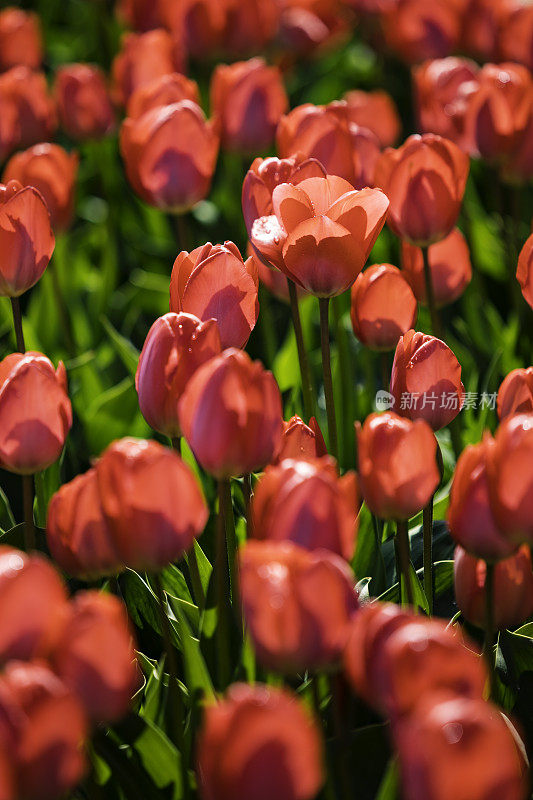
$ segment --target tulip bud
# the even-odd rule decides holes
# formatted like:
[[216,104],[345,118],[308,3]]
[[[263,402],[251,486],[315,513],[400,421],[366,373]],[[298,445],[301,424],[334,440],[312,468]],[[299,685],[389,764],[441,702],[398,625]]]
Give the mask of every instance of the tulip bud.
[[533,366],[526,369],[521,368],[513,370],[506,376],[499,389],[497,399],[497,408],[500,421],[517,414],[528,414],[533,413]]
[[185,312],[196,315],[201,320],[215,319],[219,330],[222,348],[233,347],[244,347],[257,321],[259,312],[258,293],[258,280],[253,259],[248,259],[245,263],[238,249],[232,242],[213,246],[210,242],[190,252],[183,251],[179,254],[173,266],[170,284],[170,309],[174,312]]
[[231,348],[199,367],[188,383],[178,405],[179,420],[182,431],[197,459],[204,469],[220,479],[254,472],[268,464],[279,449],[283,427],[281,399],[278,387],[272,374],[264,370],[260,362],[252,362],[245,352]]
[[453,142],[433,134],[410,136],[398,150],[386,149],[376,167],[375,184],[383,189],[390,201],[388,224],[397,235],[415,245],[424,246],[431,244],[448,235],[456,223],[460,210],[469,171],[469,158]]
[[464,398],[464,387],[461,381],[461,367],[454,354],[445,343],[433,336],[410,330],[400,338],[395,353],[392,369],[390,391],[395,400],[395,407],[400,415],[415,419],[423,419],[435,430],[439,430],[449,424],[461,410]]
[[490,797],[512,800],[523,800],[526,796],[526,762],[518,747],[509,722],[497,708],[479,698],[429,697],[416,715],[406,718],[394,728],[394,741],[398,754],[403,795],[411,800],[485,800]]
[[499,33],[499,46],[502,59],[514,62],[518,62],[531,70],[533,69],[533,8],[525,4],[514,3],[514,9],[512,4],[508,14],[503,17],[501,29]]
[[28,660],[48,655],[50,648],[55,645],[67,608],[67,592],[58,574],[46,560],[37,554],[29,555],[6,546],[0,546],[0,660],[3,664],[13,659]]
[[81,63],[64,65],[57,70],[55,78],[55,93],[61,125],[68,136],[77,141],[98,140],[110,133],[115,124],[115,116],[104,73],[97,67]]
[[441,59],[430,60],[413,69],[413,74],[417,112],[419,127],[424,133],[434,133],[449,139],[457,144],[461,144],[461,127],[458,120],[455,107],[459,94],[463,87],[476,80],[479,69],[478,65],[470,59],[454,57],[448,57]]
[[137,118],[127,118],[122,125],[120,135],[120,150],[125,163],[127,176],[134,190],[144,201],[161,209],[178,213],[184,212],[206,197],[209,191],[218,153],[218,139],[212,123],[206,120],[200,107],[188,100],[154,108]]
[[215,320],[201,321],[193,315],[184,313],[169,313],[157,319],[150,329],[140,356],[135,379],[141,412],[150,426],[171,438],[180,436],[177,406],[189,379],[198,367],[221,351],[219,331]]
[[516,277],[520,285],[523,297],[533,310],[533,234],[527,240],[520,253],[517,268]]
[[[226,18],[223,41],[224,51],[234,56],[240,56],[255,52],[265,51],[268,45],[277,34],[280,16],[280,4],[274,0],[247,0],[243,3],[224,0],[226,7]],[[217,5],[221,0],[210,0],[210,5]]]
[[74,210],[74,197],[78,166],[78,156],[74,153],[68,153],[58,145],[47,143],[34,146],[11,157],[4,170],[3,180],[6,184],[10,181],[18,181],[22,186],[33,187],[41,194],[49,211],[52,228],[57,232],[64,231],[70,227]]
[[328,549],[349,561],[354,555],[357,531],[358,493],[355,473],[349,472],[340,479],[333,459],[326,457],[301,461],[286,459],[276,466],[267,467],[255,490],[252,507],[254,537],[278,542],[291,541],[309,550]]
[[[524,545],[512,556],[497,562],[494,567],[493,607],[495,628],[500,629],[515,627],[526,621],[533,613],[533,576],[530,549]],[[486,621],[486,583],[487,563],[482,559],[477,559],[458,546],[455,550],[454,563],[455,596],[457,604],[465,618],[477,627],[484,628]]]
[[200,106],[200,96],[196,82],[179,73],[171,73],[161,75],[146,83],[141,84],[130,96],[127,107],[127,117],[138,118],[148,111],[163,106],[172,105],[186,99]]
[[[316,796],[324,781],[323,757],[321,735],[317,724],[297,697],[286,690],[263,685],[234,684],[228,691],[225,700],[206,708],[203,728],[199,737],[197,753],[200,796],[203,800],[242,800],[267,796],[282,800],[311,800]],[[239,735],[235,735],[237,723]]]
[[[462,233],[456,228],[446,237],[428,248],[428,260],[436,307],[440,308],[452,303],[462,295],[472,278],[472,270],[469,247]],[[418,301],[427,305],[424,269],[424,260],[422,250],[406,242],[402,242],[402,269]]]
[[112,65],[112,74],[115,94],[117,101],[125,107],[130,97],[138,87],[155,79],[165,74],[182,71],[183,59],[175,42],[167,31],[160,29],[155,29],[140,34],[128,33],[123,38],[121,48]]
[[50,216],[46,205],[40,193],[33,187],[24,188],[16,181],[11,181],[6,185],[0,184],[0,248],[3,254],[0,266],[0,296],[18,297],[34,285],[41,277],[48,264],[54,249],[55,241],[50,225]]
[[406,62],[415,63],[432,58],[441,58],[448,55],[456,49],[460,39],[462,24],[463,0],[434,0],[429,6],[426,0],[398,0],[390,9],[386,9],[382,15],[381,19],[386,45],[393,50]]
[[34,798],[41,800],[55,800],[75,787],[84,774],[86,767],[83,749],[88,732],[85,714],[78,700],[49,668],[37,662],[31,663],[12,661],[6,667],[0,682],[0,714],[4,731],[10,740],[9,751],[18,787],[17,797]]
[[285,459],[312,460],[327,455],[327,449],[318,423],[315,417],[310,418],[309,425],[305,424],[299,416],[295,415],[287,422],[283,423],[284,427],[280,449],[273,463],[278,464]]
[[450,495],[450,502],[447,515],[450,532],[455,541],[470,553],[480,558],[491,561],[509,557],[516,549],[516,544],[503,535],[499,529],[492,513],[487,475],[487,465],[488,455],[494,442],[488,433],[482,442],[476,445],[467,446],[458,458]]
[[138,675],[128,615],[122,603],[115,596],[94,591],[85,591],[75,596],[58,645],[53,655],[54,668],[60,678],[81,701],[90,719],[95,723],[116,721],[122,717],[128,709],[133,694],[138,684]]
[[291,542],[261,542],[249,541],[240,551],[240,587],[244,616],[259,662],[266,668],[289,674],[295,674],[309,670],[319,670],[339,660],[348,637],[350,620],[357,608],[355,581],[347,564],[339,557],[325,550],[317,550],[311,553]]
[[418,419],[413,422],[390,412],[371,414],[365,421],[364,425],[356,424],[359,465],[359,482],[362,495],[369,509],[380,518],[402,520],[411,518],[425,507],[434,493],[440,481],[440,472],[436,461],[437,442],[431,429],[424,420]]
[[21,474],[31,474],[45,469],[59,459],[68,433],[72,424],[72,408],[67,392],[66,370],[60,361],[57,370],[43,354],[33,352],[22,354],[17,353],[7,356],[0,364],[0,464],[4,469]]
[[361,127],[368,129],[377,136],[381,147],[394,146],[400,134],[401,124],[397,108],[391,96],[383,90],[378,90],[367,92],[359,90],[353,90],[346,93],[344,98],[347,104],[349,120]]
[[5,158],[14,149],[25,148],[37,143],[47,141],[53,136],[57,123],[54,103],[49,94],[45,75],[40,72],[33,72],[25,66],[17,66],[0,75],[0,101],[2,112],[9,118],[0,125],[0,150]]
[[498,56],[500,33],[500,29],[507,14],[510,3],[509,0],[468,0],[462,34],[462,41],[463,49],[482,62],[495,60]]
[[503,421],[496,434],[493,445],[488,451],[487,462],[487,473],[489,484],[489,493],[492,511],[499,529],[505,537],[516,545],[523,543],[533,544],[533,413],[513,416]]
[[351,121],[349,105],[342,101],[323,106],[305,104],[294,109],[280,120],[276,135],[278,151],[283,159],[300,153],[307,157],[316,159],[322,164],[329,175],[339,176],[352,184],[352,188],[363,188],[374,184],[374,167],[378,160],[380,149],[378,137],[368,128],[360,127]]
[[42,60],[42,39],[38,15],[15,7],[6,7],[0,13],[0,70],[5,71],[15,66],[22,65],[32,69],[38,69]]
[[216,67],[211,82],[211,106],[221,125],[221,141],[224,148],[248,153],[265,150],[272,144],[279,119],[287,111],[288,101],[280,72],[277,67],[268,67],[263,58],[254,58],[248,61],[235,63],[229,66],[222,64]]
[[395,348],[400,337],[415,325],[418,311],[417,301],[409,285],[399,270],[390,264],[373,265],[359,275],[351,289],[351,319],[354,333],[361,343],[373,350],[386,351]]
[[174,36],[183,39],[185,50],[193,59],[212,59],[219,54],[225,44],[224,38],[228,9],[228,0],[182,0],[179,4],[172,0],[159,0],[158,7],[162,23]]

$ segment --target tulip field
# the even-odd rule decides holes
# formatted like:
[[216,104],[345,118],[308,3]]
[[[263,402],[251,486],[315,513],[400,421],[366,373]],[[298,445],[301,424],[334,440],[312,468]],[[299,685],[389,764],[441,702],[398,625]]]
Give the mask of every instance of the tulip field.
[[0,3],[0,800],[533,800],[533,303],[533,1],[513,0],[31,0]]

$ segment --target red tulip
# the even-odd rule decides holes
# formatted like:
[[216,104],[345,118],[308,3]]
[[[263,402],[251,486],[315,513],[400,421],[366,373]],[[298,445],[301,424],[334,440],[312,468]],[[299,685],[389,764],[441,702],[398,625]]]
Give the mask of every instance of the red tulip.
[[[275,297],[281,301],[288,304],[290,301],[289,289],[287,279],[285,275],[277,269],[266,265],[256,254],[251,244],[247,245],[247,253],[248,257],[252,258],[257,272],[260,283]],[[306,293],[298,286],[298,297]]]
[[507,14],[510,4],[510,0],[469,0],[464,18],[462,38],[463,49],[481,61],[490,61],[495,59],[498,53],[500,28]]
[[400,135],[401,124],[397,108],[391,96],[383,90],[376,90],[368,92],[357,90],[351,90],[344,97],[348,107],[348,114],[350,121],[361,127],[372,131],[378,138],[381,147],[394,146]]
[[517,369],[513,370],[506,376],[499,389],[498,393],[497,402],[498,416],[501,421],[516,414],[533,413],[533,366],[526,369]]
[[74,210],[74,197],[78,166],[78,156],[74,153],[67,153],[60,145],[46,143],[36,145],[11,157],[4,170],[3,180],[6,184],[10,181],[17,181],[23,186],[33,186],[42,196],[49,211],[51,224],[56,233],[70,228]]
[[318,550],[311,553],[291,542],[274,543],[249,541],[240,551],[240,586],[244,617],[259,661],[265,668],[291,674],[320,669],[338,661],[346,643],[349,630],[349,623],[358,606],[355,590],[355,581],[346,563],[339,557],[325,550]]
[[321,457],[327,454],[326,446],[318,423],[315,417],[311,417],[308,426],[299,416],[295,415],[287,422],[283,423],[284,427],[280,449],[275,459],[274,463],[278,464],[285,459],[310,460]]
[[516,277],[520,285],[523,297],[533,310],[533,234],[527,240],[520,253],[517,268]]
[[372,512],[383,519],[409,519],[425,507],[434,493],[440,481],[440,473],[436,460],[437,442],[431,429],[423,419],[417,419],[413,422],[390,412],[371,414],[362,427],[357,422],[357,435],[360,489],[365,502]]
[[492,797],[501,800],[526,800],[526,764],[513,735],[510,723],[497,708],[479,698],[437,696],[428,698],[417,714],[404,720],[394,730],[394,738],[398,756],[404,796],[410,800],[485,800]]
[[16,800],[15,777],[15,771],[13,763],[8,753],[0,751],[0,800]]
[[429,4],[424,0],[398,0],[391,7],[384,10],[381,19],[386,44],[408,63],[416,63],[431,58],[441,58],[448,55],[455,50],[460,40],[462,23],[462,14],[466,0],[434,0]]
[[4,185],[0,184],[0,250],[3,254],[0,263],[0,296],[16,297],[22,294],[34,285],[39,280],[47,266],[54,249],[55,241],[50,225],[50,216],[46,205],[40,193],[31,187],[24,188],[16,180]]
[[380,149],[378,137],[368,128],[360,127],[351,121],[351,113],[347,102],[335,102],[325,106],[317,106],[310,104],[305,104],[294,109],[280,120],[276,136],[278,151],[283,159],[300,153],[309,158],[315,158],[321,162],[329,175],[340,176],[357,188],[363,188],[374,184],[374,168],[379,156]]
[[[223,38],[223,51],[235,56],[264,51],[277,33],[280,15],[280,7],[276,0],[247,0],[243,3],[235,0],[222,0],[226,8],[225,13],[226,17]],[[221,0],[208,0],[210,5],[217,5]],[[172,0],[163,0],[163,1],[171,4]],[[188,0],[193,4],[199,0]]]
[[64,65],[57,70],[55,78],[55,92],[61,126],[72,139],[79,141],[102,139],[115,127],[115,114],[111,101],[104,73],[96,66],[80,63]]
[[128,118],[123,122],[120,134],[120,148],[129,181],[136,192],[146,202],[162,209],[178,213],[187,210],[206,197],[209,191],[218,153],[218,139],[212,123],[206,120],[200,107],[187,99],[178,103],[154,108],[137,118]]
[[226,478],[254,472],[268,464],[279,449],[283,427],[281,399],[278,387],[271,373],[264,370],[260,362],[252,362],[245,352],[231,348],[199,367],[188,383],[178,405],[179,419],[182,431],[201,466],[217,478]]
[[433,336],[410,330],[400,338],[395,352],[391,376],[390,392],[394,396],[396,409],[399,414],[414,419],[424,419],[435,431],[447,425],[455,418],[462,408],[464,397],[464,387],[461,381],[461,367],[454,354],[445,343]]
[[526,66],[529,70],[533,70],[533,7],[515,2],[510,4],[509,13],[503,15],[502,24],[499,34],[499,45],[501,56],[504,60],[515,61]]
[[135,379],[141,411],[149,425],[156,430],[172,438],[180,435],[177,406],[178,402],[191,376],[200,365],[221,351],[219,332],[215,320],[201,321],[193,315],[184,313],[169,313],[157,319],[150,329],[140,356]]
[[48,92],[46,79],[43,73],[35,72],[24,66],[17,66],[0,75],[0,103],[3,118],[0,127],[0,154],[2,159],[9,155],[13,150],[28,147],[36,143],[47,141],[54,133],[57,123],[54,103]]
[[500,531],[492,513],[487,474],[487,463],[490,451],[493,446],[493,440],[487,433],[482,442],[476,445],[467,446],[458,459],[452,484],[447,518],[451,534],[455,541],[471,554],[489,561],[507,558],[515,552],[517,545]]
[[[515,627],[526,621],[533,613],[533,576],[530,549],[524,545],[512,556],[496,563],[494,567],[494,583],[493,594],[494,624],[497,629]],[[477,559],[458,546],[455,551],[454,562],[455,596],[457,604],[468,621],[481,628],[485,628],[486,618],[486,580],[487,566],[485,560]]]
[[211,106],[221,125],[221,138],[222,146],[230,150],[245,152],[261,151],[266,149],[272,144],[279,120],[288,108],[288,101],[280,72],[277,67],[268,67],[263,58],[254,58],[248,61],[227,65],[221,64],[216,67],[211,82]]
[[229,689],[224,701],[206,708],[204,724],[198,743],[198,774],[201,800],[242,800],[254,798],[258,800],[274,797],[278,800],[313,800],[324,782],[322,743],[318,725],[295,695],[286,690],[262,685],[235,684]]
[[389,264],[372,265],[357,277],[351,291],[351,320],[355,336],[366,346],[371,349],[385,351],[395,348],[401,335],[413,327],[416,322],[418,308],[416,299],[408,283],[397,268]]
[[83,747],[88,733],[85,715],[78,700],[49,668],[41,664],[12,661],[7,665],[0,681],[0,714],[2,718],[2,732],[7,739],[7,745],[18,788],[16,797],[35,798],[42,800],[55,800],[75,787],[82,777],[86,767]]
[[48,358],[38,352],[28,352],[24,354],[17,353],[7,356],[0,364],[0,463],[3,468],[21,474],[31,474],[44,469],[59,459],[68,433],[72,424],[72,408],[67,392],[67,380],[64,365],[60,361],[56,371]]
[[343,11],[341,0],[286,0],[283,4],[278,35],[280,41],[285,52],[290,53],[287,59],[290,63],[291,58],[318,54],[339,44],[343,45],[349,31],[349,23]]
[[464,86],[475,80],[480,68],[475,62],[469,59],[450,56],[446,58],[430,60],[413,69],[413,74],[418,121],[420,129],[424,132],[437,134],[453,141],[461,146],[461,126],[458,118],[456,105],[460,93]]
[[376,168],[376,185],[381,187],[390,201],[388,222],[393,231],[400,237],[420,246],[429,245],[448,235],[454,227],[460,210],[469,170],[469,158],[453,142],[433,134],[410,136],[398,150],[389,149],[384,152]]
[[128,27],[136,31],[146,31],[151,29],[160,27],[162,23],[161,15],[159,6],[160,2],[153,2],[153,0],[118,0],[116,10],[119,17],[126,23]]
[[200,99],[199,90],[196,82],[179,73],[168,73],[157,77],[146,83],[142,83],[130,96],[127,106],[127,116],[133,118],[138,118],[148,111],[158,107],[172,105],[186,99],[200,106]]
[[43,52],[41,31],[38,15],[15,7],[6,7],[0,13],[0,70],[3,71],[15,66],[21,65],[37,70],[41,64]]
[[3,664],[14,659],[27,660],[48,655],[50,648],[55,645],[67,610],[67,594],[64,586],[56,571],[44,558],[36,554],[28,555],[7,546],[0,546],[0,660]]
[[182,71],[183,59],[176,43],[167,31],[160,29],[154,29],[141,34],[129,33],[123,37],[120,53],[114,59],[112,67],[112,74],[115,94],[117,101],[125,107],[130,97],[137,88],[165,74]]
[[267,467],[255,490],[252,506],[254,537],[275,542],[291,541],[309,550],[325,549],[334,552],[349,561],[354,555],[357,531],[357,514],[359,507],[356,474],[350,471],[340,478],[333,459],[325,457],[319,459],[299,460],[285,459],[279,465]]
[[60,678],[81,701],[89,718],[95,723],[110,722],[120,719],[127,711],[133,694],[139,682],[128,615],[123,604],[115,596],[94,591],[86,591],[76,595],[71,605],[70,613],[62,631],[62,636],[53,654],[53,666]]
[[245,263],[238,249],[232,242],[213,246],[210,242],[190,252],[183,251],[179,254],[173,266],[170,285],[170,310],[176,312],[185,312],[196,315],[201,320],[215,319],[219,329],[222,348],[233,347],[244,347],[257,321],[259,312],[258,293],[258,280],[253,259],[248,259]]
[[[448,236],[428,248],[428,257],[435,302],[439,308],[452,303],[462,295],[472,278],[472,269],[468,244],[459,229],[455,228]],[[427,304],[425,283],[423,254],[420,249],[406,242],[402,242],[402,269],[418,301]]]
[[518,544],[525,542],[533,545],[533,413],[512,416],[503,421],[496,434],[493,445],[488,452],[487,463],[487,472],[491,505],[495,520],[501,532],[508,540]]

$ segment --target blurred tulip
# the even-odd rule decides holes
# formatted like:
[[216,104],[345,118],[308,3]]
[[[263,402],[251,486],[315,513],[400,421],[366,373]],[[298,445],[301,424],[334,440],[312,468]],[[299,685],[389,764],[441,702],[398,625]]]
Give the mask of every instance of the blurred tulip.
[[253,227],[251,241],[255,248],[268,259],[279,253],[279,244],[283,242],[282,253],[283,261],[276,264],[294,282],[318,297],[330,297],[340,294],[350,287],[363,267],[384,223],[389,201],[380,190],[368,189],[357,191],[341,178],[329,175],[324,178],[308,178],[297,185],[281,184],[274,189],[273,198],[274,216],[260,218]]
[[460,39],[462,27],[462,15],[466,0],[434,0],[430,3],[425,0],[399,0],[384,10],[381,19],[386,45],[394,51],[404,60],[409,63],[416,63],[431,58],[440,58],[450,55],[456,48]]
[[374,169],[380,154],[380,147],[378,138],[370,129],[358,126],[351,119],[350,108],[346,102],[340,101],[324,106],[306,104],[296,107],[280,120],[276,136],[278,151],[283,159],[300,153],[306,157],[316,159],[322,164],[329,175],[339,176],[352,184],[352,188],[361,188],[374,185]]
[[162,21],[159,6],[161,3],[153,0],[118,0],[116,7],[116,11],[120,18],[126,22],[128,26],[134,30],[143,32],[151,29],[161,27]]
[[222,245],[205,244],[190,252],[182,251],[174,262],[170,284],[170,310],[176,312],[185,312],[196,315],[202,321],[215,320],[219,329],[222,348],[233,347],[244,347],[257,321],[259,312],[258,291],[258,279],[254,261],[249,258],[245,263],[238,249],[231,241]]
[[6,751],[0,751],[0,800],[16,800],[17,794],[15,786],[15,768],[12,759]]
[[268,467],[256,486],[252,503],[253,525],[253,534],[255,538],[278,542],[290,541],[309,550],[325,549],[333,552],[350,561],[354,555],[357,532],[357,514],[359,507],[356,473],[349,472],[340,478],[333,458],[325,457],[305,460],[284,459],[279,465]]
[[[512,556],[496,563],[494,567],[493,609],[495,629],[501,629],[515,627],[526,621],[533,613],[533,576],[530,549],[524,545]],[[487,565],[483,559],[477,559],[458,546],[455,550],[454,561],[454,574],[456,603],[467,620],[478,627],[484,628],[486,619],[486,581]]]
[[377,137],[381,147],[394,146],[400,136],[401,124],[397,108],[391,96],[383,90],[365,91],[353,90],[346,93],[344,98],[347,104],[350,121],[373,132]]
[[193,315],[184,313],[169,313],[157,319],[150,329],[140,355],[135,380],[141,412],[150,426],[171,438],[180,436],[177,405],[191,376],[200,365],[221,351],[219,332],[215,320],[201,321]]
[[15,149],[25,148],[37,143],[49,140],[57,127],[55,105],[48,92],[45,75],[40,72],[34,72],[23,66],[15,67],[0,75],[0,108],[4,117],[0,126],[0,155],[4,158]]
[[278,37],[283,49],[290,54],[289,58],[298,57],[314,56],[342,43],[349,31],[349,25],[343,13],[343,3],[339,0],[283,0]]
[[38,15],[15,7],[6,7],[0,13],[0,70],[3,71],[15,66],[22,65],[32,69],[38,69],[41,64],[43,54],[42,39]]
[[323,747],[318,725],[298,698],[286,690],[264,685],[234,684],[220,703],[207,706],[203,728],[200,734],[197,751],[199,785],[201,800],[262,800],[271,797],[281,800],[313,800],[324,782]]
[[247,354],[232,347],[199,367],[189,381],[178,405],[180,427],[195,456],[204,469],[220,479],[247,474],[258,470],[270,462],[279,449],[283,428],[281,399],[278,387],[271,373],[264,370],[260,362],[252,362]]
[[450,56],[446,58],[430,60],[413,69],[413,76],[418,120],[421,131],[427,133],[434,133],[449,139],[461,146],[461,128],[455,107],[460,91],[464,85],[476,80],[479,68],[475,62],[469,59]]
[[[266,265],[256,254],[250,243],[247,248],[247,255],[253,259],[260,283],[263,284],[270,293],[279,300],[288,304],[290,301],[289,289],[287,279],[285,275],[277,269]],[[305,294],[302,288],[297,286],[298,292],[298,296]]]
[[497,403],[498,416],[501,421],[516,414],[533,413],[533,366],[526,369],[521,368],[513,370],[506,376],[501,385],[498,392]]
[[[280,15],[280,6],[277,0],[247,0],[243,3],[239,0],[222,0],[226,8],[226,19],[224,31],[223,46],[224,52],[237,56],[264,51],[277,33]],[[216,5],[221,0],[211,0],[211,5]],[[189,0],[196,4],[199,0]]]
[[513,415],[502,422],[495,436],[493,445],[488,452],[487,463],[487,473],[489,484],[489,492],[492,511],[499,529],[506,538],[517,545],[526,542],[533,546],[533,413]]
[[128,615],[122,602],[112,595],[94,591],[86,591],[76,595],[72,602],[70,612],[63,629],[61,638],[53,655],[53,666],[60,678],[81,701],[89,718],[95,723],[116,721],[126,713],[139,680]]
[[135,33],[128,33],[123,38],[120,51],[113,61],[112,70],[113,84],[117,102],[126,107],[133,92],[141,86],[163,75],[175,72],[181,72],[183,65],[183,57],[176,42],[166,30],[156,29],[139,34]]
[[517,268],[516,277],[520,285],[523,297],[533,310],[533,234],[527,240],[522,249],[519,256]]
[[16,772],[18,788],[17,797],[44,800],[55,800],[74,788],[85,772],[86,764],[83,750],[88,731],[85,714],[78,700],[49,668],[41,664],[12,661],[7,665],[0,681],[0,715],[2,719],[2,728],[6,729],[11,741],[9,749],[11,760]]
[[196,82],[179,73],[175,72],[161,75],[150,81],[142,84],[130,96],[127,106],[127,116],[133,118],[138,118],[148,111],[163,106],[173,105],[184,100],[188,100],[200,106],[200,99],[199,90]]
[[0,464],[4,469],[21,474],[31,474],[45,469],[59,459],[68,433],[72,425],[72,408],[67,392],[67,379],[64,364],[60,361],[56,371],[48,358],[37,352],[26,352],[25,354],[15,353],[7,356],[0,364]]
[[502,534],[496,523],[491,509],[487,473],[487,461],[489,452],[493,445],[491,436],[487,433],[482,442],[476,445],[467,446],[458,458],[451,490],[447,519],[451,534],[455,541],[471,554],[489,561],[506,558],[513,554],[517,545]]
[[500,28],[509,8],[515,0],[469,0],[464,17],[462,40],[463,49],[482,62],[494,60],[498,56]]
[[422,510],[433,495],[440,481],[440,473],[436,461],[437,442],[431,429],[423,419],[417,419],[413,422],[389,411],[382,414],[371,414],[365,421],[363,427],[356,423],[359,466],[359,484],[363,498],[372,512],[381,518],[399,520],[408,519]]
[[311,553],[291,542],[263,542],[249,541],[240,550],[240,586],[244,617],[259,662],[266,668],[289,674],[319,670],[339,660],[348,637],[350,620],[358,606],[354,579],[348,566],[341,558],[328,551],[318,550]]
[[11,157],[5,168],[2,180],[6,184],[10,181],[17,181],[23,186],[31,186],[38,190],[45,202],[49,212],[52,227],[56,233],[67,230],[72,222],[78,166],[78,157],[76,153],[69,153],[57,144],[43,143],[17,153]]
[[[448,236],[432,245],[428,249],[428,259],[431,276],[434,297],[437,309],[450,304],[461,296],[472,279],[472,268],[469,248],[465,238],[457,227]],[[410,284],[415,296],[420,303],[427,304],[424,270],[424,262],[422,250],[406,242],[402,242],[402,270]]]
[[415,325],[418,311],[417,301],[410,286],[398,269],[390,264],[372,265],[357,277],[351,291],[351,319],[354,333],[361,343],[373,350],[386,351],[395,348],[401,335],[405,333]]
[[429,697],[417,714],[405,719],[394,730],[394,740],[398,755],[403,795],[411,800],[485,800],[492,797],[502,800],[526,800],[525,760],[519,750],[508,721],[497,708],[478,698]]
[[461,381],[461,366],[451,349],[440,339],[411,329],[400,338],[395,352],[391,376],[390,392],[394,397],[396,410],[400,415],[414,419],[424,419],[435,431],[448,425],[455,418],[462,408],[464,400],[464,387]]
[[4,664],[12,659],[27,660],[48,655],[50,649],[56,644],[67,608],[67,592],[58,574],[44,558],[37,554],[28,555],[3,544],[0,548],[0,661]]
[[469,158],[453,142],[433,134],[410,136],[398,150],[386,149],[376,167],[376,185],[382,188],[390,202],[388,222],[394,233],[412,243],[421,246],[429,245],[448,235],[454,227],[460,211],[469,170]]
[[533,69],[533,7],[526,3],[516,1],[510,4],[509,12],[503,15],[498,40],[500,54],[503,59],[513,62],[518,62],[531,70]]
[[229,65],[219,64],[215,69],[212,77],[210,91],[212,112],[221,124],[221,143],[224,148],[246,153],[266,150],[272,144],[279,119],[287,111],[288,101],[280,72],[277,67],[268,67],[263,58],[253,58],[248,61],[240,62]]
[[34,285],[41,277],[48,264],[54,249],[55,241],[50,224],[50,216],[46,205],[40,193],[32,187],[23,188],[17,181],[12,181],[6,185],[0,184],[0,263],[0,296],[18,297]]
[[154,108],[137,118],[127,118],[122,125],[120,135],[120,150],[125,163],[127,176],[133,188],[144,201],[161,209],[178,213],[185,211],[207,196],[215,168],[218,151],[218,138],[212,123],[206,120],[200,107],[187,99],[178,103]]
[[278,464],[285,459],[310,460],[327,455],[327,450],[320,427],[315,417],[311,417],[307,426],[299,416],[295,415],[289,421],[284,423],[281,446],[274,463]]
[[101,139],[111,132],[115,124],[115,114],[110,97],[105,76],[101,69],[92,65],[79,63],[65,65],[57,69],[55,77],[55,94],[61,126],[68,136],[77,141],[94,140]]

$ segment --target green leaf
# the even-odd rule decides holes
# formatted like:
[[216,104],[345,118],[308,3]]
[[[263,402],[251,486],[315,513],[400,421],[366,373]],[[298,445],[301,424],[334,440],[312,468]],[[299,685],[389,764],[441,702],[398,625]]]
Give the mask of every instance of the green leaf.
[[197,702],[204,697],[208,700],[214,700],[215,696],[213,687],[208,670],[201,652],[199,640],[193,635],[184,612],[178,603],[173,609],[177,619],[177,625],[173,622],[172,628],[178,631],[184,663],[186,684],[190,695],[193,702]]
[[140,354],[139,352],[130,341],[116,330],[106,317],[102,317],[101,322],[108,336],[116,351],[130,375],[134,378],[136,373]]
[[5,493],[0,486],[0,532],[4,532],[16,526],[15,519],[13,515],[9,501]]
[[377,795],[375,800],[396,800],[399,795],[399,782],[398,767],[396,759],[391,759],[388,766],[382,781]]

